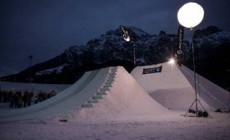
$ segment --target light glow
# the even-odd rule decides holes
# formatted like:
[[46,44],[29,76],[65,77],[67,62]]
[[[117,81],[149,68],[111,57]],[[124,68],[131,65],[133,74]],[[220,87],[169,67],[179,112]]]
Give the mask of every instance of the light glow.
[[175,64],[175,59],[174,58],[170,58],[168,62],[168,63],[172,65]]
[[185,27],[188,28],[192,29],[193,28],[199,24],[200,24],[203,19],[204,15],[204,11],[202,7],[198,4],[193,2],[189,2],[189,3],[184,4],[179,10],[177,14],[177,17],[180,24]]
[[124,36],[124,39],[125,41],[129,42],[130,41],[130,37],[129,36],[125,38]]
[[128,31],[125,31],[123,35],[124,40],[128,42],[130,41],[130,37],[128,33]]

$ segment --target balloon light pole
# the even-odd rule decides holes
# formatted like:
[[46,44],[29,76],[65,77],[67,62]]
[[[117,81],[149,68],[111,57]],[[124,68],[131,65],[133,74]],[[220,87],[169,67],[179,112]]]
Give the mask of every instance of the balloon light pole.
[[[204,15],[204,11],[202,7],[198,4],[193,2],[189,2],[185,4],[184,4],[179,10],[177,14],[177,18],[179,23],[186,28],[189,28],[192,33],[193,28],[200,24],[203,19]],[[186,115],[191,112],[196,114],[196,117],[202,117],[200,116],[207,117],[208,115],[208,114],[206,110],[199,100],[198,98],[197,85],[196,70],[195,59],[193,41],[193,32],[192,34],[192,39],[191,43],[192,49],[193,69],[194,75],[194,85],[195,95],[195,99],[184,116],[188,116]],[[198,111],[198,103],[202,106],[205,111],[203,112],[202,113],[199,109]],[[195,104],[195,111],[191,109],[194,104]]]

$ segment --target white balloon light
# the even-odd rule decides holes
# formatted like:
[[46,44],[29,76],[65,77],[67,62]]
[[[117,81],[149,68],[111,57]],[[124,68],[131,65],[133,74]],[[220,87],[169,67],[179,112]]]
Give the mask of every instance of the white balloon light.
[[179,10],[177,14],[177,17],[180,24],[185,27],[188,28],[192,29],[193,28],[199,24],[200,24],[203,19],[204,15],[204,11],[202,7],[198,4],[193,2],[189,2],[189,3],[184,4]]

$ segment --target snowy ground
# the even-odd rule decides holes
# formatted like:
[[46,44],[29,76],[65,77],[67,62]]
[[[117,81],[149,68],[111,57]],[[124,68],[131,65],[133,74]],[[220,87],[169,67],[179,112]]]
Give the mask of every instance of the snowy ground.
[[[185,140],[187,139],[192,140],[196,139],[198,140],[202,139],[213,140],[229,140],[230,136],[230,114],[220,113],[211,113],[213,118],[208,118],[186,117],[180,116],[176,119],[170,120],[170,116],[168,116],[168,120],[161,120],[143,121],[115,121],[98,123],[98,122],[93,123],[81,122],[72,122],[48,121],[31,121],[4,123],[0,123],[0,135],[2,140],[44,140],[72,140],[137,140],[176,140],[180,139]],[[182,114],[185,112],[181,112]]]
[[[112,68],[108,68],[97,71],[87,73],[83,78],[51,99],[30,107],[22,109],[11,110],[7,108],[4,108],[5,104],[1,104],[0,109],[0,139],[3,140],[77,140],[152,140],[163,140],[167,139],[174,140],[180,139],[187,140],[201,139],[214,140],[230,140],[230,113],[218,113],[209,108],[209,104],[205,104],[208,109],[209,118],[197,117],[191,117],[195,115],[189,114],[185,117],[183,116],[194,99],[194,92],[189,83],[177,68],[174,68],[174,72],[164,63],[162,72],[152,76],[151,74],[144,77],[139,74],[142,70],[140,67],[133,76],[140,77],[136,80],[121,67],[114,68],[112,73]],[[88,99],[89,96],[96,97],[101,97],[97,94],[103,94],[103,98],[98,100]],[[90,103],[95,102],[92,107],[80,107],[84,103]],[[152,95],[150,96],[144,88],[148,89]],[[208,103],[209,96],[203,96]],[[181,96],[184,91],[187,91],[183,97]],[[142,80],[141,85],[137,81]],[[221,103],[221,97],[217,100]],[[181,101],[181,99],[186,99],[186,101]]]

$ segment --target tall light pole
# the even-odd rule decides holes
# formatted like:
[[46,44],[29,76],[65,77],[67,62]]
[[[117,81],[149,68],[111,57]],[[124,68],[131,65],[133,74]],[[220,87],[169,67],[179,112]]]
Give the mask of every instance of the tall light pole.
[[33,55],[30,55],[28,56],[29,60],[29,82],[30,84],[32,80],[31,79],[32,72],[31,69],[32,61]]
[[[193,2],[189,2],[185,4],[178,10],[177,17],[180,24],[185,27],[190,29],[191,33],[193,29],[193,28],[200,24],[203,19],[204,15],[204,11],[202,7],[198,4]],[[198,103],[200,103],[200,104],[204,109],[205,110],[204,106],[202,105],[198,99],[197,85],[196,72],[195,57],[194,53],[193,38],[193,32],[192,34],[192,39],[191,43],[192,49],[193,67],[194,75],[194,83],[195,95],[195,99],[194,101],[187,112],[186,112],[185,116],[186,116],[190,109],[193,105],[195,102],[195,112],[197,117],[199,116]]]
[[[120,26],[121,29],[123,33],[123,39],[128,42],[132,41],[131,40],[130,36],[127,30],[124,30],[126,29],[122,26]],[[136,51],[135,44],[134,42],[133,49],[133,63],[135,69],[136,63]]]

